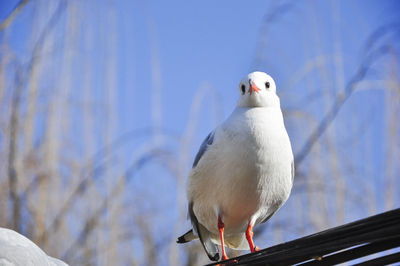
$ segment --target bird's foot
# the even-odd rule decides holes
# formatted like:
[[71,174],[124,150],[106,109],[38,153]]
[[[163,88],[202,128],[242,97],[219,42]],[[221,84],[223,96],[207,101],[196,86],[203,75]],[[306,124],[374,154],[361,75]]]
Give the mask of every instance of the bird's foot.
[[248,242],[250,249],[251,253],[252,253],[256,252],[260,250],[254,243],[253,238],[253,227],[251,223],[249,223],[246,232],[246,238]]

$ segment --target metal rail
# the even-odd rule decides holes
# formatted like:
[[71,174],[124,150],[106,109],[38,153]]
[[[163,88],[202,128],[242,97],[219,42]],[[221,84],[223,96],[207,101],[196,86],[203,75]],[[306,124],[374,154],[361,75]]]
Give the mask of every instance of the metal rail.
[[[373,254],[400,247],[400,208],[343,225],[291,241],[267,248],[257,252],[244,255],[221,262],[210,264],[209,265],[298,265],[334,265],[354,260]],[[383,265],[398,262],[400,262],[400,251],[395,249],[372,259],[367,259],[366,261],[358,260],[356,265]]]

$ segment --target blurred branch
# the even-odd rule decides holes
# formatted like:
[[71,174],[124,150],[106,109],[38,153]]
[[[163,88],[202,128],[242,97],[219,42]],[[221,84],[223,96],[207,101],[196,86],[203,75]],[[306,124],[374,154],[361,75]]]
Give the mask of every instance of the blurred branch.
[[392,32],[394,32],[398,34],[400,33],[400,24],[398,23],[393,23],[385,25],[384,25],[380,27],[371,34],[367,40],[364,48],[364,52],[366,53],[373,48],[374,48],[375,44],[385,36]]
[[259,67],[264,60],[264,50],[267,42],[267,38],[268,32],[270,25],[271,24],[275,22],[291,9],[294,5],[295,1],[287,1],[282,3],[280,3],[269,11],[264,17],[262,27],[261,26],[261,31],[259,35],[260,37],[257,43],[257,45],[255,59],[254,63],[255,67]]
[[[85,193],[89,187],[92,181],[94,181],[98,175],[96,173],[100,171],[102,167],[105,162],[103,162],[90,169],[89,173],[87,175],[83,174],[83,177],[79,183],[64,203],[55,216],[54,220],[50,224],[50,225],[43,233],[39,238],[40,242],[46,241],[49,235],[49,232],[53,232],[57,231],[61,221],[70,209],[77,198]],[[136,130],[133,130],[122,135],[110,144],[103,147],[97,152],[93,155],[91,160],[86,164],[91,166],[96,159],[104,154],[110,154],[114,152],[125,144],[129,140],[142,135],[144,136],[149,135],[155,130],[150,127]],[[171,132],[169,135],[174,136]]]
[[67,3],[66,0],[60,0],[60,1],[56,9],[53,13],[49,20],[46,24],[44,28],[38,38],[34,46],[33,50],[32,55],[28,63],[28,70],[29,76],[28,74],[25,83],[28,79],[29,80],[32,69],[36,62],[36,61],[39,57],[39,52],[43,45],[47,37],[57,24],[57,23],[61,16],[61,14],[65,9]]
[[[127,228],[123,228],[126,229],[116,236],[116,241],[120,244],[124,243],[125,244],[130,244],[130,243],[132,239],[136,235],[131,228],[131,227]],[[99,247],[92,246],[88,247],[91,253],[104,254],[110,252],[110,249],[116,248],[119,246],[111,246],[110,248],[110,244],[107,240],[98,244]],[[96,263],[96,259],[98,259],[98,257],[93,257],[79,265],[97,265],[101,263]],[[133,263],[128,263],[125,265],[140,265],[136,260],[133,255],[129,258],[134,261],[131,262]],[[75,259],[81,263],[81,256],[77,256],[79,257],[75,257]],[[154,246],[158,247],[157,244]]]
[[338,94],[332,106],[313,132],[310,135],[300,151],[295,157],[295,163],[298,168],[299,163],[300,165],[310,152],[314,145],[325,132],[329,126],[334,120],[342,107],[347,100],[354,92],[359,82],[363,80],[366,75],[374,62],[376,62],[379,58],[391,51],[391,46],[385,45],[367,55],[356,72],[347,84],[344,91]]
[[102,215],[106,210],[109,205],[117,195],[121,187],[122,181],[126,182],[124,186],[130,181],[136,171],[140,170],[144,166],[150,161],[154,158],[169,152],[163,150],[157,149],[152,149],[147,153],[142,156],[137,160],[134,161],[131,165],[119,179],[114,187],[107,197],[103,201],[100,206],[86,221],[82,231],[80,232],[78,236],[71,244],[63,256],[64,259],[70,258],[76,251],[76,249],[83,245],[87,240],[93,230],[95,229],[99,222]]
[[143,241],[145,257],[146,265],[152,266],[153,265],[160,265],[157,261],[157,250],[156,245],[152,236],[152,230],[151,226],[148,221],[146,221],[145,217],[136,217],[136,224],[140,227],[139,231]]
[[28,2],[30,0],[21,0],[14,8],[10,14],[8,16],[0,25],[0,32],[2,31],[10,25],[16,16]]
[[[18,193],[18,179],[17,172],[15,168],[16,152],[16,147],[18,136],[19,114],[19,107],[22,95],[22,91],[34,71],[38,54],[46,38],[55,25],[60,16],[61,11],[64,10],[65,2],[66,1],[62,0],[57,8],[41,33],[34,47],[32,56],[28,62],[26,73],[25,72],[23,66],[18,67],[16,71],[15,86],[12,99],[10,119],[10,130],[9,135],[10,141],[9,146],[8,165],[8,169],[11,203],[13,207],[12,224],[12,228],[17,231],[20,231],[20,197]],[[21,2],[20,4],[24,5],[25,3]]]
[[364,51],[367,55],[364,59],[357,71],[347,84],[343,93],[338,94],[333,105],[314,131],[312,132],[300,151],[295,157],[295,163],[298,170],[298,165],[307,157],[315,143],[316,143],[336,117],[341,108],[346,101],[353,93],[358,85],[365,77],[372,64],[386,54],[390,53],[393,48],[389,45],[383,45],[369,53],[377,42],[390,32],[399,32],[400,25],[396,23],[392,24],[384,25],[375,30],[367,39]]
[[16,88],[13,92],[11,107],[10,123],[9,140],[8,168],[9,184],[10,189],[9,191],[10,195],[10,199],[12,207],[12,228],[19,232],[20,230],[20,198],[18,194],[18,179],[17,172],[15,167],[16,153],[16,146],[18,135],[19,113],[18,111],[21,97],[22,89],[22,85],[20,81],[21,77],[20,71],[17,71],[15,79]]

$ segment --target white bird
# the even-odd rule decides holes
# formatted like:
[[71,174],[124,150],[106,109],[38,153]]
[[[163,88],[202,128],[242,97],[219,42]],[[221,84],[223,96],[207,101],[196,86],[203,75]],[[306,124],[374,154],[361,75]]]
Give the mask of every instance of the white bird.
[[237,106],[227,120],[210,133],[202,144],[196,157],[187,182],[188,211],[192,224],[193,229],[178,238],[178,243],[184,243],[199,238],[209,258],[216,261],[220,259],[217,244],[221,245],[222,260],[228,259],[224,246],[242,250],[250,248],[251,252],[258,250],[253,241],[253,227],[268,220],[288,199],[293,184],[294,172],[293,154],[290,141],[285,127],[274,80],[264,72],[252,72],[239,83],[239,98]]
[[0,266],[24,266],[28,265],[37,266],[69,266],[62,261],[47,255],[35,244],[30,240],[24,236],[12,230],[4,228],[0,228]]

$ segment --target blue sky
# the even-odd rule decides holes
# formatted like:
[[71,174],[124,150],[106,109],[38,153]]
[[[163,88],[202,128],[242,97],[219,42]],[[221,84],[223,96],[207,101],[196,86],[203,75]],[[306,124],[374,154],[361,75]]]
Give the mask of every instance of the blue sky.
[[[183,2],[174,4],[163,2],[151,2],[147,3],[136,4],[130,8],[123,9],[126,17],[132,16],[133,24],[125,23],[125,30],[132,40],[121,44],[127,53],[121,61],[130,66],[122,70],[128,83],[133,83],[141,88],[147,88],[151,84],[150,57],[151,47],[158,53],[159,66],[161,70],[161,84],[163,112],[164,118],[174,118],[165,120],[164,126],[175,128],[182,128],[182,124],[178,121],[188,121],[188,113],[195,91],[206,82],[210,83],[220,94],[224,92],[223,103],[229,106],[222,109],[233,109],[236,90],[232,91],[232,95],[225,95],[230,88],[236,88],[239,79],[249,71],[249,66],[252,62],[257,35],[266,4],[262,3],[260,8],[256,10],[250,6],[236,3],[228,7],[227,3],[217,2],[212,2],[208,4]],[[134,104],[133,113],[137,113],[151,103],[149,98],[142,100],[145,93],[138,91],[139,96]],[[142,122],[149,121],[149,117],[146,118]],[[241,17],[246,21],[241,21]],[[129,60],[132,62],[123,62]]]
[[[361,49],[366,37],[376,27],[392,20],[395,15],[389,11],[396,7],[396,1],[368,1],[361,4],[356,1],[345,2],[339,1],[291,2],[292,8],[271,24],[265,52],[266,62],[260,66],[255,64],[255,56],[263,19],[268,9],[278,5],[277,2],[262,1],[240,2],[215,1],[197,2],[175,1],[171,2],[155,1],[106,1],[93,5],[87,2],[86,6],[92,10],[92,14],[86,14],[89,27],[95,30],[91,48],[84,51],[101,65],[107,65],[107,62],[101,61],[103,42],[107,41],[103,26],[110,23],[103,14],[111,10],[115,13],[118,32],[114,33],[117,49],[115,61],[117,101],[120,107],[118,113],[123,120],[120,131],[149,125],[151,118],[150,112],[143,112],[151,103],[151,94],[148,87],[152,85],[151,59],[154,51],[161,78],[160,87],[162,98],[163,126],[182,129],[188,118],[188,111],[196,91],[204,84],[210,84],[221,97],[223,116],[227,116],[235,105],[237,96],[235,90],[240,79],[249,72],[258,69],[268,72],[275,77],[279,89],[293,72],[308,59],[318,54],[327,55],[335,53],[334,40],[337,29],[342,42],[341,47],[344,54],[346,79],[350,76],[361,59]],[[22,19],[29,17],[29,12],[22,12],[14,24],[19,30],[11,32],[12,48],[19,52],[24,52],[21,40],[27,37],[26,29]],[[0,17],[4,18],[17,1],[2,2]],[[100,80],[106,69],[99,67],[95,74],[94,80]],[[336,30],[333,21],[333,12],[338,12],[340,20]],[[319,36],[313,35],[312,30],[319,32]]]

